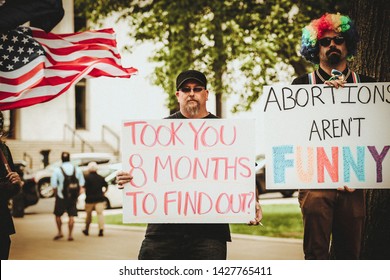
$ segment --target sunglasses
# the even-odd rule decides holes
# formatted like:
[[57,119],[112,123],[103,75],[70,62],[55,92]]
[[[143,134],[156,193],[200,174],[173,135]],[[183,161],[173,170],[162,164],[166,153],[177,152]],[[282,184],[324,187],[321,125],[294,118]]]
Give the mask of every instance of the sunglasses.
[[328,47],[331,43],[332,39],[336,45],[340,45],[344,43],[345,41],[344,37],[338,36],[334,36],[336,37],[326,37],[322,38],[318,41],[320,45],[324,47]]
[[179,90],[185,93],[190,93],[192,90],[194,93],[198,93],[204,90],[204,87],[196,87],[192,88],[188,87],[184,87]]

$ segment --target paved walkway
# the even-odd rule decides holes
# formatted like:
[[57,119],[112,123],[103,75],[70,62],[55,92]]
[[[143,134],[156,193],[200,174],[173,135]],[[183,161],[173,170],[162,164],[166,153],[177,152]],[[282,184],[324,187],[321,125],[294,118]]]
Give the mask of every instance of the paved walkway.
[[[53,241],[56,231],[54,216],[49,213],[38,214],[34,213],[28,213],[22,218],[14,218],[17,233],[12,236],[12,245],[10,255],[10,260],[126,260],[137,259],[138,250],[145,232],[145,228],[139,227],[120,226],[106,225],[105,233],[104,237],[97,237],[98,231],[96,223],[91,225],[90,236],[84,236],[81,231],[84,225],[84,212],[81,212],[75,223],[74,236],[74,241],[69,242],[66,237],[57,241]],[[302,245],[302,240],[297,240],[272,238],[242,235],[232,235],[233,242],[228,243],[228,259],[233,260],[303,260]],[[67,233],[66,215],[64,217],[64,233]]]

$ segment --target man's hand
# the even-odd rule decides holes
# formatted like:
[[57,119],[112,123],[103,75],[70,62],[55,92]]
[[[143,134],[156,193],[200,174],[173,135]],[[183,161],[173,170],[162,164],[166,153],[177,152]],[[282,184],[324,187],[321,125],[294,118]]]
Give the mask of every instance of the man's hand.
[[249,225],[259,225],[263,226],[261,222],[261,221],[263,217],[262,210],[259,202],[256,202],[256,215],[255,219],[250,221],[248,224]]
[[9,172],[6,177],[10,182],[10,183],[20,185],[18,186],[22,187],[24,183],[21,179],[18,173],[16,172]]
[[130,182],[133,178],[128,172],[120,171],[119,171],[116,176],[116,181],[119,189],[123,189],[124,187],[123,185]]
[[338,79],[336,80],[331,80],[325,81],[324,85],[325,83],[326,85],[335,87],[337,90],[340,86],[342,88],[346,82],[346,81]]
[[355,190],[355,189],[347,187],[348,186],[345,186],[337,188],[337,190],[345,192],[344,191],[350,192],[354,192]]
[[344,87],[345,82],[346,84],[345,76],[339,71],[335,69],[332,69],[331,73],[332,75],[330,79],[329,80],[324,82],[326,85],[335,87],[337,89],[340,87]]

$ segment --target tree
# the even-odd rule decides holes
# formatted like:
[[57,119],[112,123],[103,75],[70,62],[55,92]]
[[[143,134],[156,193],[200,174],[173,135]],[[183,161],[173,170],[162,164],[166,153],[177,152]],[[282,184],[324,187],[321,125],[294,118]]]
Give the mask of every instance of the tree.
[[115,12],[119,14],[118,18],[127,22],[133,29],[131,36],[140,41],[152,41],[161,46],[149,59],[160,63],[154,73],[154,84],[161,86],[168,95],[168,107],[172,109],[176,107],[174,80],[178,73],[184,69],[196,68],[204,72],[209,79],[212,92],[216,93],[217,115],[221,116],[223,95],[236,94],[240,96],[240,101],[232,111],[250,110],[251,106],[261,96],[263,86],[280,81],[280,73],[287,72],[290,77],[303,74],[313,67],[299,56],[298,51],[302,27],[314,17],[318,17],[325,12],[343,11],[348,4],[333,0],[302,0],[298,1],[284,0],[181,0],[177,1],[161,0],[138,1],[114,0],[75,0],[76,13],[85,14],[89,20],[96,22]]
[[[355,19],[356,23],[361,39],[356,58],[354,62],[354,69],[361,73],[374,77],[379,81],[386,82],[390,81],[390,30],[389,26],[390,18],[390,9],[387,0],[357,0],[352,8],[351,16]],[[375,189],[373,190],[368,190],[366,204],[367,213],[362,254],[362,259],[390,259],[390,190],[386,189]]]
[[[270,84],[278,81],[280,69],[285,69],[292,64],[296,74],[302,74],[309,65],[298,56],[297,48],[300,37],[302,23],[308,21],[304,13],[300,13],[293,1],[281,0],[264,1],[258,0],[243,1],[239,0],[210,1],[202,0],[187,0],[173,1],[165,0],[145,1],[103,0],[99,1],[89,0],[75,0],[76,11],[87,14],[87,18],[96,22],[110,14],[114,11],[119,13],[119,19],[124,20],[133,28],[131,36],[140,41],[154,41],[161,47],[149,59],[160,64],[154,72],[154,83],[162,87],[169,95],[168,107],[174,108],[176,104],[174,81],[178,73],[184,69],[195,68],[205,72],[210,82],[210,86],[217,99],[217,116],[222,114],[222,98],[224,94],[234,93],[241,95],[241,101],[235,110],[248,110],[261,94],[263,85]],[[233,87],[238,83],[243,84],[238,88]]]

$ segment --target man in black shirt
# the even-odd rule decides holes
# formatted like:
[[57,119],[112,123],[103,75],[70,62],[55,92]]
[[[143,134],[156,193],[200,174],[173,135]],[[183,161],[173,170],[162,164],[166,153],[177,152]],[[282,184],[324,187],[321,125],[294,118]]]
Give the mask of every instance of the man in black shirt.
[[[365,189],[354,189],[344,186],[338,189],[307,189],[299,191],[299,201],[303,217],[304,227],[304,249],[305,259],[329,259],[330,255],[329,247],[331,238],[334,245],[334,255],[336,259],[358,259],[360,255],[365,213]],[[373,78],[355,73],[348,67],[347,60],[355,54],[358,38],[354,24],[349,17],[338,14],[324,14],[321,18],[313,20],[310,24],[303,29],[301,54],[308,60],[319,67],[312,73],[306,74],[293,80],[292,84],[327,84],[336,88],[343,87],[345,83],[376,82]]]
[[4,133],[3,132],[3,115],[0,110],[0,260],[7,260],[9,256],[10,249],[11,243],[10,235],[15,234],[15,229],[14,225],[8,204],[10,199],[14,196],[19,193],[20,189],[23,185],[23,182],[18,173],[14,171],[15,169],[13,161],[12,155],[8,147],[3,141],[2,137]]
[[104,226],[104,216],[103,212],[106,205],[105,198],[104,194],[107,189],[108,185],[104,177],[103,177],[97,173],[97,162],[90,162],[88,165],[88,174],[85,175],[85,183],[84,187],[85,191],[85,207],[86,215],[85,228],[82,232],[87,236],[89,235],[89,231],[90,225],[92,221],[92,211],[95,210],[97,215],[98,221],[99,232],[98,236],[103,236]]
[[[231,241],[229,224],[166,224],[148,224],[145,237],[139,253],[139,259],[171,260],[188,259],[196,259],[209,260],[226,259],[227,255],[227,242]],[[179,111],[167,117],[169,119],[185,119],[218,118],[207,110],[206,103],[208,99],[207,80],[204,74],[195,70],[188,70],[179,74],[176,80],[176,94],[180,107]],[[117,181],[120,186],[129,182],[132,178],[129,173],[123,172],[119,172],[117,176]],[[261,208],[257,203],[256,219],[249,224],[259,224],[262,217]]]

